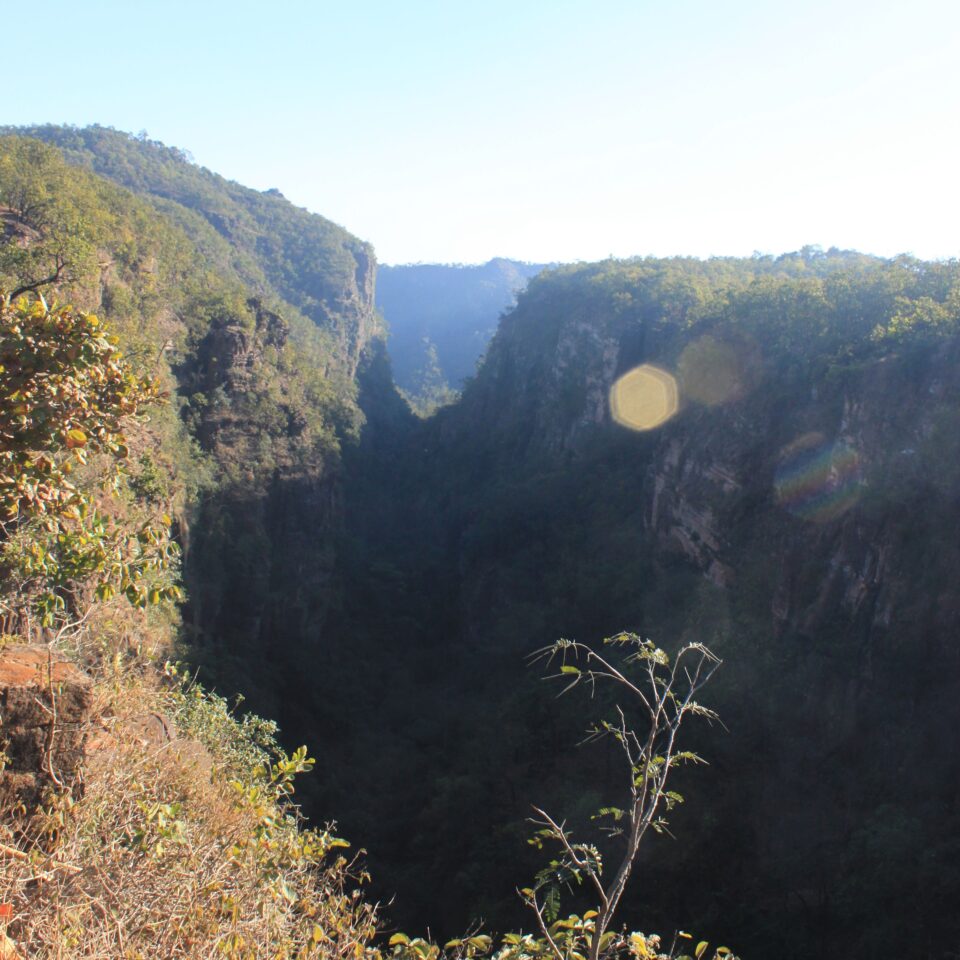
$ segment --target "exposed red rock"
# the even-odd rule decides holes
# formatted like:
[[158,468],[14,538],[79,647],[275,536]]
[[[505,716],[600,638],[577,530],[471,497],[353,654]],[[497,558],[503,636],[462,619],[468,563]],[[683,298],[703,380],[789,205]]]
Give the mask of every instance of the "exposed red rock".
[[45,787],[52,783],[62,786],[76,786],[78,768],[82,758],[93,689],[92,681],[74,665],[49,648],[37,645],[15,645],[0,649],[0,746],[5,760],[0,773],[0,810],[23,806],[29,809],[37,803]]

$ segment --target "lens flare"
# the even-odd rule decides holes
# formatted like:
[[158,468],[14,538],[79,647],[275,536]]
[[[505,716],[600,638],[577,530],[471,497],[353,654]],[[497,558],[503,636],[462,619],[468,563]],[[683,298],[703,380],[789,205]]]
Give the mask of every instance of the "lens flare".
[[856,451],[845,442],[827,443],[821,433],[810,433],[799,438],[781,452],[781,462],[775,476],[775,489],[778,503],[795,516],[817,523],[823,523],[836,519],[856,503],[860,496],[862,477],[860,459]]
[[616,422],[630,429],[644,431],[655,429],[670,419],[677,412],[679,405],[677,382],[672,375],[650,364],[643,364],[622,375],[611,387],[609,397],[611,415]]
[[705,335],[687,345],[679,357],[677,368],[678,379],[682,385],[684,397],[709,406],[715,406],[739,399],[747,390],[749,377],[747,352],[745,347],[737,348],[733,345]]

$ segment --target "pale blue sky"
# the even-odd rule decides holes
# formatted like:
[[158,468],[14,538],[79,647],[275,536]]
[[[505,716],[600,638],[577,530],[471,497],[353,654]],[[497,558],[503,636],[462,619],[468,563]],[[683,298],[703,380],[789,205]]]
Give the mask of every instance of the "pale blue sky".
[[539,262],[636,255],[778,253],[810,244],[933,257],[960,256],[960,3],[942,0],[758,2],[754,0],[621,0],[336,2],[308,2],[47,0],[40,6],[17,2],[5,10],[7,123],[60,122],[110,125],[188,149],[203,166],[258,189],[277,187],[293,202],[324,214],[375,245],[381,262],[478,262],[499,254]]

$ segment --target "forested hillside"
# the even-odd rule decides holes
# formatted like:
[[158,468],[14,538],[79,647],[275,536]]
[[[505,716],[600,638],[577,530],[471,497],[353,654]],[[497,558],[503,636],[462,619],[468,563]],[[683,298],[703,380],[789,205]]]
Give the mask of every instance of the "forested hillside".
[[[323,300],[300,299],[310,318],[278,293],[283,277],[259,251],[274,238],[264,219],[243,223],[246,247],[215,219],[214,206],[229,207],[225,182],[194,168],[174,150],[91,129],[109,160],[129,151],[156,185],[179,179],[206,184],[204,215],[156,194],[139,195],[65,161],[63,153],[31,137],[0,137],[0,400],[2,476],[0,483],[0,704],[0,954],[19,957],[5,934],[14,935],[29,956],[291,955],[310,956],[322,938],[331,950],[366,948],[375,931],[373,907],[347,891],[355,882],[331,834],[302,829],[289,802],[294,774],[312,766],[305,753],[283,753],[271,721],[232,717],[226,700],[208,694],[166,661],[188,656],[222,687],[265,703],[281,694],[284,669],[267,624],[285,616],[291,632],[327,600],[341,445],[360,431],[353,374],[366,337],[377,329],[370,298],[373,268],[370,248],[319,218],[316,233],[327,245],[303,280]],[[48,135],[81,138],[78,132],[48,128]],[[296,537],[309,542],[310,552],[295,552]],[[314,607],[296,607],[296,598],[308,594]],[[261,679],[248,685],[253,662]]]
[[[458,937],[477,918],[501,933],[524,922],[517,893],[544,864],[527,820],[533,802],[582,827],[624,793],[615,749],[576,747],[610,702],[575,689],[558,703],[528,655],[565,637],[592,642],[627,629],[671,649],[703,641],[725,661],[707,697],[724,724],[697,730],[691,744],[711,765],[676,779],[687,801],[672,812],[670,830],[645,843],[621,922],[649,930],[697,929],[749,956],[950,957],[960,936],[956,753],[960,539],[960,265],[809,249],[777,258],[632,260],[552,268],[535,275],[501,323],[463,397],[426,420],[415,417],[395,387],[375,306],[373,249],[325,219],[220,178],[164,145],[101,128],[38,127],[0,137],[0,274],[7,378],[28,322],[93,343],[123,389],[111,394],[131,426],[55,428],[56,468],[95,489],[87,445],[119,471],[111,492],[97,494],[141,567],[102,565],[44,591],[25,529],[61,556],[72,543],[41,519],[3,536],[4,633],[47,642],[57,618],[93,603],[75,652],[97,678],[98,722],[135,771],[140,733],[124,742],[116,719],[135,714],[149,660],[175,645],[205,680],[279,722],[288,749],[306,741],[320,762],[296,793],[315,823],[332,819],[367,855],[377,891],[403,928]],[[54,833],[84,815],[70,851],[90,851],[117,817],[127,831],[90,877],[135,865],[159,890],[162,867],[205,878],[178,838],[184,831],[217,844],[216,818],[189,820],[197,798],[224,817],[230,864],[247,863],[236,897],[204,881],[194,894],[214,913],[184,911],[182,929],[208,937],[219,922],[262,946],[280,929],[288,956],[370,950],[374,912],[346,893],[345,865],[319,878],[301,863],[329,852],[332,836],[297,841],[286,802],[293,771],[309,766],[301,754],[276,761],[271,724],[231,719],[225,705],[170,676],[157,681],[145,710],[165,710],[203,745],[204,785],[159,760],[135,780],[90,779],[94,813],[59,811]],[[51,488],[30,475],[46,463],[6,441],[31,497]],[[84,923],[64,920],[52,894],[45,902],[61,948]],[[554,886],[563,914],[590,906],[580,887]],[[245,805],[241,817],[214,788],[235,774]],[[315,921],[302,905],[318,883],[332,912]],[[18,390],[8,390],[6,417],[33,415]],[[181,548],[184,603],[177,614],[177,562],[166,536]],[[649,957],[645,941],[622,940],[622,951]],[[68,345],[56,357],[68,370],[82,353]],[[219,952],[240,958],[247,946],[225,938]],[[67,528],[93,514],[68,503]],[[94,921],[113,937],[116,925],[106,911]],[[165,564],[150,566],[151,546],[163,545]]]
[[[958,666],[953,643],[960,603],[952,572],[957,566],[960,267],[808,250],[776,259],[632,261],[563,268],[537,276],[500,327],[481,370],[459,403],[406,434],[380,430],[348,458],[347,528],[344,620],[335,637],[351,637],[338,658],[358,658],[390,723],[390,741],[380,741],[362,709],[336,710],[324,694],[338,741],[361,744],[372,792],[343,815],[400,898],[396,910],[421,917],[439,903],[444,917],[510,916],[511,892],[531,865],[513,859],[531,798],[582,816],[617,787],[604,772],[568,756],[585,716],[550,714],[538,677],[523,666],[526,654],[560,636],[594,639],[627,628],[669,643],[702,639],[726,660],[712,698],[726,724],[701,746],[713,764],[673,823],[677,838],[648,849],[632,905],[659,930],[688,922],[717,933],[753,956],[940,954],[956,936],[955,809]],[[653,364],[676,377],[679,411],[659,428],[637,433],[612,421],[608,395],[617,378],[641,364]],[[373,778],[391,785],[385,804],[372,790]]]
[[483,265],[412,264],[379,267],[376,301],[389,326],[388,348],[396,384],[420,410],[427,411],[454,399],[466,379],[474,375],[477,365],[496,329],[501,314],[513,305],[516,295],[530,278],[543,269],[543,265],[496,258]]
[[168,219],[172,219],[190,235],[213,269],[230,271],[257,290],[268,290],[294,307],[330,336],[340,359],[352,374],[366,340],[376,333],[376,320],[371,308],[375,270],[373,248],[322,217],[291,205],[277,189],[260,192],[237,184],[192,163],[182,150],[99,126],[79,128],[46,125],[26,128],[7,128],[7,132],[41,139],[58,147],[69,163],[84,167],[140,195]]
[[[208,457],[215,478],[183,518],[184,566],[190,601],[186,613],[192,656],[225,688],[244,692],[254,706],[275,717],[285,699],[283,677],[297,677],[297,660],[319,640],[332,595],[334,531],[340,519],[339,451],[343,439],[356,436],[362,418],[355,403],[355,374],[365,347],[381,333],[373,302],[375,261],[372,249],[329,221],[293,206],[275,191],[258,193],[196,166],[179,150],[96,126],[82,129],[46,126],[21,131],[56,145],[70,166],[66,180],[108,190],[104,176],[137,195],[115,189],[116,203],[135,207],[147,227],[153,221],[181,240],[184,273],[158,285],[149,270],[167,270],[166,250],[151,251],[140,272],[153,284],[151,310],[167,319],[167,330],[136,299],[127,305],[107,269],[89,305],[119,319],[129,314],[161,350],[166,341],[185,428]],[[90,240],[110,251],[136,228],[121,233],[104,223]],[[255,661],[257,677],[270,679],[248,684]],[[98,211],[78,213],[96,223]]]

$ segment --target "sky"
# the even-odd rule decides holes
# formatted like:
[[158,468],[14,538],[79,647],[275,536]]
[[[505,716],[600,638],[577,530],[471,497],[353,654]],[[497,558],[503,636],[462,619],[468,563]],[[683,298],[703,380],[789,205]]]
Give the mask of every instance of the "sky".
[[905,252],[926,258],[960,257],[960,6],[955,0],[784,2],[777,0],[486,0],[482,3],[430,0],[275,0],[271,2],[184,0],[47,0],[41,5],[13,3],[4,12],[8,48],[4,123],[100,123],[186,149],[203,166],[255,189],[279,188],[292,202],[332,219],[375,246],[380,262],[483,262],[496,255],[544,263],[631,256],[776,254],[812,244],[891,256]]

